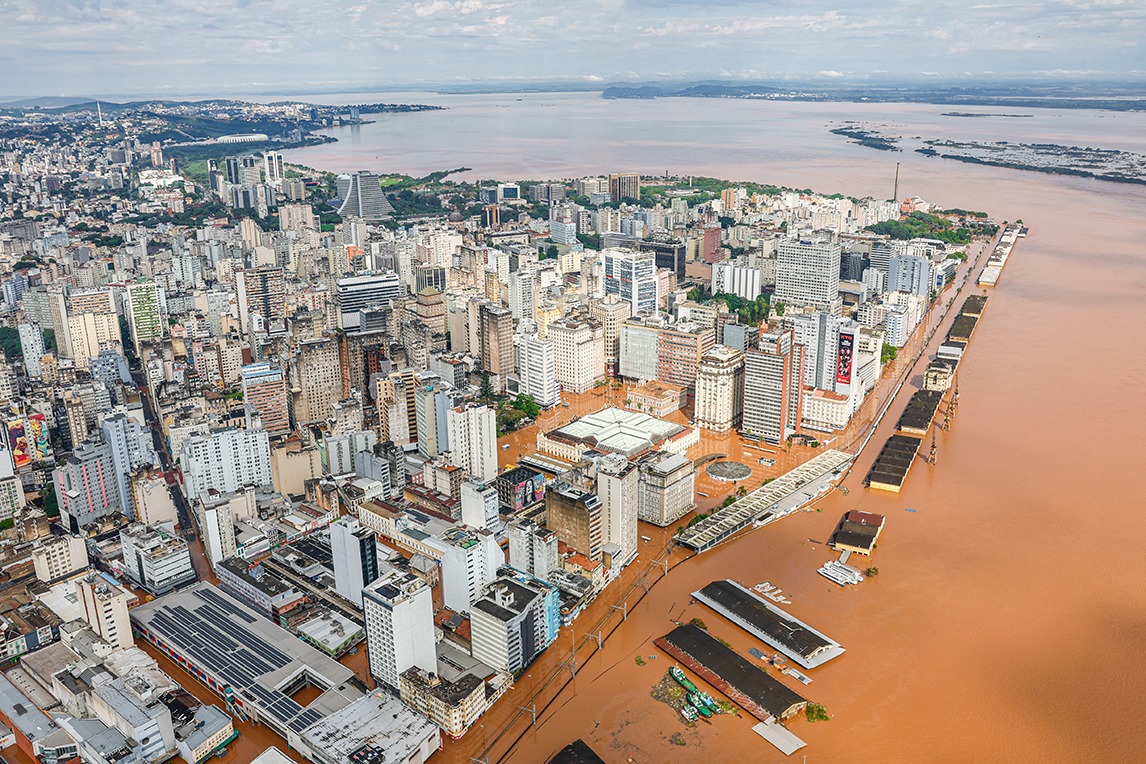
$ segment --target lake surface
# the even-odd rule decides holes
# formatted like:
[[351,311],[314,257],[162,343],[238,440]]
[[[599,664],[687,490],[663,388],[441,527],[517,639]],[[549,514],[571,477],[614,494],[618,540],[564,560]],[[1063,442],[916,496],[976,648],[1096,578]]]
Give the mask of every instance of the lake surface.
[[[1146,533],[1146,362],[1140,350],[1146,339],[1146,187],[980,166],[860,147],[827,132],[828,123],[852,120],[885,124],[904,136],[1055,143],[1146,153],[1146,114],[983,108],[978,111],[1034,114],[1033,119],[941,117],[941,112],[977,109],[931,105],[789,103],[707,99],[606,101],[593,94],[447,96],[392,94],[313,97],[324,103],[384,101],[444,104],[444,112],[379,115],[375,124],[331,130],[340,142],[289,152],[290,161],[339,172],[363,169],[419,175],[466,165],[468,178],[547,179],[622,171],[703,175],[864,196],[889,197],[900,161],[900,197],[917,195],[944,207],[984,210],[999,220],[1023,219],[1032,230],[1019,242],[989,303],[959,373],[960,405],[950,432],[938,432],[938,466],[916,463],[901,495],[869,491],[860,482],[882,439],[875,439],[846,483],[852,491],[823,501],[823,512],[797,515],[683,564],[653,591],[579,674],[576,696],[566,690],[509,761],[540,762],[576,737],[585,737],[607,761],[786,761],[738,720],[725,717],[688,734],[683,748],[666,743],[680,721],[647,694],[665,667],[636,667],[632,655],[655,652],[650,641],[696,614],[743,653],[754,643],[714,613],[688,603],[689,593],[716,577],[777,583],[793,601],[791,612],[846,646],[847,654],[811,673],[816,682],[801,691],[833,714],[831,722],[794,725],[811,762],[1140,762],[1146,749],[1146,595],[1140,542]],[[889,516],[874,561],[881,575],[843,592],[814,573],[829,552],[806,541],[826,538],[842,512],[855,507]]]

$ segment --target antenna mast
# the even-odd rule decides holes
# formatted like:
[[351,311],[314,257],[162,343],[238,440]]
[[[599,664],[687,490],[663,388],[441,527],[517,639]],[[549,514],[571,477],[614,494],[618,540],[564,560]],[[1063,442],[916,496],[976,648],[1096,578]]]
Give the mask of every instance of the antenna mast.
[[900,163],[897,162],[896,166],[895,183],[894,185],[893,200],[894,201],[898,202],[898,189],[899,179]]

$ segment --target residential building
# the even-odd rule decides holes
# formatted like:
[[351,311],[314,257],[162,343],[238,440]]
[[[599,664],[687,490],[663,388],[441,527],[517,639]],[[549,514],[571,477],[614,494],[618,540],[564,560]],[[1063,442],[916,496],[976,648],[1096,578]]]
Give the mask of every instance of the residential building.
[[557,533],[531,520],[524,518],[514,518],[506,525],[509,544],[509,565],[515,569],[543,581],[548,581],[550,573],[559,568],[558,539]]
[[449,433],[447,411],[456,404],[458,393],[455,389],[434,374],[419,375],[418,383],[414,390],[414,408],[418,448],[418,452],[429,459],[450,450]]
[[240,329],[245,335],[252,330],[252,316],[257,315],[262,325],[285,318],[285,282],[283,269],[269,266],[253,269],[242,269],[234,271],[236,295],[238,306]]
[[296,424],[303,425],[325,422],[333,414],[333,404],[341,398],[342,380],[338,343],[331,337],[317,337],[300,342],[297,356],[292,363],[292,391]]
[[18,327],[21,351],[27,376],[37,379],[41,377],[40,361],[45,353],[43,331],[38,323],[20,323]]
[[128,608],[128,596],[126,592],[97,573],[93,572],[75,581],[76,595],[85,619],[95,632],[115,649],[134,646],[134,642]]
[[461,520],[463,524],[477,529],[498,530],[501,525],[499,510],[499,502],[497,486],[491,481],[468,480],[460,484]]
[[622,173],[620,174],[609,174],[608,179],[608,191],[612,202],[617,203],[625,199],[640,200],[640,173]]
[[101,431],[104,441],[110,447],[121,511],[128,515],[133,507],[129,485],[130,474],[141,466],[155,464],[159,461],[152,448],[153,438],[151,430],[123,414],[119,414],[102,420]]
[[384,574],[362,590],[362,603],[365,619],[370,672],[376,682],[385,685],[393,691],[399,690],[399,676],[412,666],[428,671],[437,671],[433,615],[434,610],[432,590],[427,583],[412,573],[394,570]]
[[497,443],[497,425],[495,412],[490,406],[468,403],[446,410],[449,449],[452,463],[462,469],[479,481],[490,481],[498,474]]
[[[86,369],[90,367],[90,359],[97,356],[106,349],[118,349],[121,345],[121,337],[118,316],[113,312],[89,312],[70,315],[68,319],[74,359],[77,368]],[[142,312],[142,301],[148,296],[145,292],[137,296],[136,304]],[[158,336],[153,330],[150,335],[153,340]]]
[[194,435],[184,440],[179,458],[180,467],[183,477],[183,489],[186,495],[194,497],[206,491],[233,492],[248,486],[263,486],[272,484],[268,433],[263,429],[247,430],[227,428],[213,430],[205,435]]
[[590,316],[600,322],[603,328],[605,364],[608,369],[617,372],[620,358],[620,334],[622,323],[632,315],[632,305],[627,301],[622,299],[616,294],[607,294],[603,300],[592,303],[590,307]]
[[88,567],[89,561],[85,542],[82,537],[70,534],[61,536],[48,536],[35,541],[32,550],[32,557],[36,578],[40,581],[49,584],[55,581],[66,578],[75,573]]
[[711,430],[723,432],[733,428],[738,429],[742,426],[745,387],[744,372],[744,352],[721,344],[706,352],[698,365],[694,411],[694,422],[696,426]]
[[257,417],[262,427],[272,436],[283,435],[291,432],[290,413],[287,380],[281,369],[270,363],[265,362],[241,366],[241,375],[244,404],[248,415],[248,426],[253,426],[252,415]]
[[119,493],[110,444],[90,442],[82,442],[74,448],[72,454],[54,471],[53,476],[62,525],[74,533],[101,517],[123,510]]
[[441,572],[441,587],[443,603],[447,608],[459,613],[469,613],[473,603],[481,596],[487,585],[495,579],[498,570],[505,562],[505,556],[493,532],[482,529],[455,526],[440,534],[439,539],[442,543]]
[[479,305],[480,321],[480,352],[483,370],[497,377],[494,389],[501,389],[504,385],[504,380],[512,374],[514,365],[513,336],[513,319],[510,310],[484,302]]
[[[140,348],[143,343],[156,341],[163,336],[165,323],[161,303],[160,291],[155,281],[145,281],[128,284],[126,292],[126,311],[131,331],[136,355],[141,356]],[[93,349],[88,347],[88,355],[94,355]],[[98,347],[94,349],[98,352]]]

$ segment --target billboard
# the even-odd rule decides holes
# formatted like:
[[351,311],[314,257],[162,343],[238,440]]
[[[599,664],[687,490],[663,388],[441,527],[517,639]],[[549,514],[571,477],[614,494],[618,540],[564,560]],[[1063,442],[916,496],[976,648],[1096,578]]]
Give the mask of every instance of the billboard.
[[31,463],[32,459],[25,436],[24,420],[12,420],[7,422],[8,440],[12,453],[15,468],[18,469]]
[[850,384],[852,377],[854,334],[841,334],[839,338],[837,358],[836,383]]
[[30,457],[34,461],[40,461],[48,459],[51,452],[49,437],[49,428],[44,414],[33,414],[27,418],[27,425],[25,434]]

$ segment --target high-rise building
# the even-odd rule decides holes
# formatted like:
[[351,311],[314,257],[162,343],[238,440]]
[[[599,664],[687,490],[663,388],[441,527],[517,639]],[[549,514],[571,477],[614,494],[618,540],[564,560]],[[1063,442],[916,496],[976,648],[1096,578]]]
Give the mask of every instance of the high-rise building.
[[[128,284],[126,292],[127,303],[126,307],[136,355],[141,355],[140,346],[145,342],[152,342],[161,338],[164,332],[164,323],[160,302],[159,288],[153,280]],[[89,347],[89,355],[95,355],[91,351]],[[98,347],[94,350],[98,352]]]
[[887,285],[887,291],[903,291],[922,296],[928,297],[934,286],[932,282],[932,267],[930,259],[917,255],[908,255],[904,254],[890,258]]
[[120,530],[120,540],[125,568],[129,577],[139,586],[156,596],[160,596],[183,584],[193,582],[197,579],[187,542],[177,536],[169,535],[161,529],[147,526],[140,522],[135,522]]
[[188,437],[183,443],[179,460],[183,477],[184,492],[188,496],[197,496],[203,491],[235,492],[247,486],[264,486],[272,484],[268,433],[261,429],[227,429],[214,430],[207,434]]
[[763,293],[763,273],[760,267],[752,267],[737,261],[730,260],[712,264],[711,291],[715,294],[723,293],[736,295],[746,300],[754,300]]
[[653,317],[640,317],[634,316],[622,322],[620,329],[620,373],[622,377],[643,382],[656,379],[658,371],[658,337],[661,326],[660,318]]
[[598,383],[604,381],[606,375],[605,364],[604,330],[602,324],[595,319],[578,316],[552,322],[548,327],[548,336],[554,345],[555,367],[555,380],[564,392],[583,393],[591,389]]
[[509,564],[513,568],[543,581],[548,581],[550,573],[559,567],[558,537],[555,532],[538,524],[532,520],[518,517],[509,521],[507,531],[509,545]]
[[511,314],[514,321],[520,321],[524,319],[535,320],[536,295],[537,291],[533,272],[519,270],[509,275],[509,305]]
[[85,619],[95,632],[116,650],[134,646],[131,623],[127,603],[127,593],[94,571],[75,581],[76,596]]
[[279,207],[279,215],[280,231],[295,231],[301,234],[305,228],[317,232],[319,226],[311,204],[288,204]]
[[74,361],[77,368],[89,368],[91,358],[98,356],[102,350],[115,350],[121,347],[121,337],[118,316],[113,312],[86,312],[71,314],[68,319]]
[[444,335],[446,331],[445,318],[445,303],[444,298],[440,290],[428,286],[417,294],[415,300],[415,310],[418,319],[435,334]]
[[506,308],[483,302],[480,306],[480,351],[483,370],[499,378],[494,387],[499,389],[504,385],[504,381],[513,371],[514,366],[513,331],[513,320],[511,312]]
[[88,442],[75,444],[71,455],[53,473],[61,523],[72,532],[77,532],[98,518],[123,510],[116,482],[114,465],[110,446],[105,443]]
[[657,451],[642,456],[638,463],[640,474],[638,485],[638,516],[640,520],[664,527],[681,518],[695,508],[695,469],[692,461],[683,455]]
[[467,480],[461,484],[460,491],[461,515],[461,522],[465,525],[478,529],[497,530],[501,525],[499,510],[500,505],[497,488],[492,482],[482,482],[474,480]]
[[495,411],[488,406],[468,403],[446,410],[446,417],[449,447],[452,464],[461,468],[474,478],[482,482],[492,480],[498,473],[496,417]]
[[49,535],[36,540],[32,549],[32,558],[36,578],[47,585],[67,577],[87,567],[89,563],[84,537],[76,535],[68,534],[59,536]]
[[362,603],[365,621],[370,672],[376,683],[380,683],[395,691],[399,689],[399,674],[414,666],[429,672],[437,672],[434,627],[434,607],[432,589],[422,580],[412,573],[394,570],[384,574],[362,590]]
[[489,587],[488,593],[474,604],[471,610],[471,629],[473,657],[496,670],[517,673],[529,666],[556,638],[559,628],[559,591],[554,587],[535,579],[500,578]]
[[337,283],[336,296],[339,326],[348,332],[360,329],[360,311],[367,308],[388,305],[391,299],[406,296],[406,287],[396,272],[386,272],[377,274],[339,279]]
[[447,411],[456,405],[458,393],[452,386],[440,379],[437,375],[425,374],[419,376],[414,392],[414,401],[418,450],[422,455],[428,458],[436,457],[442,452],[450,450],[449,429]]
[[317,337],[299,342],[297,356],[292,362],[292,384],[296,424],[301,425],[323,422],[331,417],[334,403],[341,398],[342,376],[338,343],[332,337]]
[[804,348],[795,342],[794,332],[786,331],[762,334],[759,350],[747,350],[745,357],[745,388],[743,422],[743,432],[745,436],[777,443],[783,442],[798,429],[801,420],[803,381]]
[[546,525],[556,532],[561,542],[590,560],[600,560],[603,543],[602,503],[598,496],[565,484],[552,486],[546,491]]
[[759,343],[760,328],[756,326],[733,323],[726,323],[723,328],[723,336],[721,340],[721,345],[742,351],[757,348]]
[[505,554],[498,543],[496,535],[490,530],[456,526],[440,534],[442,557],[440,562],[442,596],[445,607],[460,613],[469,613],[474,602],[480,598],[486,586],[496,578],[497,571],[505,562]]
[[142,466],[159,462],[153,450],[152,431],[148,428],[121,413],[103,420],[100,426],[104,442],[110,446],[116,486],[119,495],[121,511],[130,516],[132,511],[132,504],[129,486],[130,473]]
[[263,428],[271,435],[282,435],[291,431],[287,381],[281,369],[270,363],[264,362],[241,367],[243,401],[248,413],[248,426],[252,414],[257,415]]
[[683,322],[673,325],[666,325],[659,330],[657,340],[657,380],[686,388],[690,397],[694,396],[698,365],[703,355],[713,348],[715,341],[715,332],[689,322]]
[[285,178],[285,168],[282,153],[271,151],[264,154],[264,168],[267,182],[271,184],[281,183]]
[[20,323],[18,328],[21,350],[27,376],[37,379],[41,377],[40,361],[44,354],[43,332],[37,323]]
[[333,567],[335,575],[335,591],[349,601],[359,606],[362,601],[362,589],[376,580],[380,574],[380,570],[375,533],[369,528],[360,525],[358,521],[351,517],[343,517],[329,524]]
[[337,213],[343,218],[353,216],[366,221],[376,221],[390,217],[395,210],[382,192],[379,176],[365,171],[361,171],[347,177],[349,181],[342,199],[344,200]]
[[744,386],[744,352],[722,345],[713,348],[704,354],[697,369],[694,420],[696,426],[715,431],[726,431],[741,426],[743,418]]
[[616,545],[619,551],[614,552],[611,562],[613,567],[625,564],[637,554],[637,530],[639,495],[638,488],[640,474],[636,465],[620,454],[610,454],[600,459],[597,468],[597,492],[602,504],[602,532],[603,549],[608,550],[610,545]]
[[722,229],[720,225],[716,224],[704,228],[702,241],[701,245],[702,249],[702,258],[705,263],[713,264],[722,258]]
[[[795,335],[795,343],[804,346],[804,367],[803,382],[806,386],[848,395],[851,389],[836,389],[849,385],[851,364],[855,351],[855,339],[859,331],[859,325],[849,319],[841,318],[822,312],[791,315],[790,319]],[[841,351],[848,368],[840,370]]]
[[839,291],[841,246],[826,240],[809,240],[791,241],[780,243],[777,249],[777,272],[774,299],[782,302],[809,305],[831,305],[838,297]]
[[239,270],[234,271],[241,332],[248,333],[251,329],[251,315],[256,314],[262,317],[263,323],[282,319],[285,315],[285,282],[282,268],[264,267],[255,269]]
[[620,354],[620,331],[622,323],[631,316],[632,306],[628,301],[622,300],[617,294],[608,294],[603,300],[590,304],[590,315],[601,323],[603,328],[605,363],[607,368],[617,372]]
[[548,408],[560,402],[559,387],[556,380],[556,369],[554,345],[552,341],[542,341],[534,335],[523,338],[520,345],[520,365],[519,374],[521,381],[521,391],[524,395],[531,396],[538,405],[544,408]]
[[640,200],[640,177],[638,173],[623,173],[621,174],[609,174],[608,179],[608,190],[612,202],[616,203],[626,199]]
[[654,253],[617,249],[606,249],[601,254],[604,264],[604,286],[606,295],[612,294],[629,303],[632,315],[643,313],[656,313],[658,304],[657,277]]

